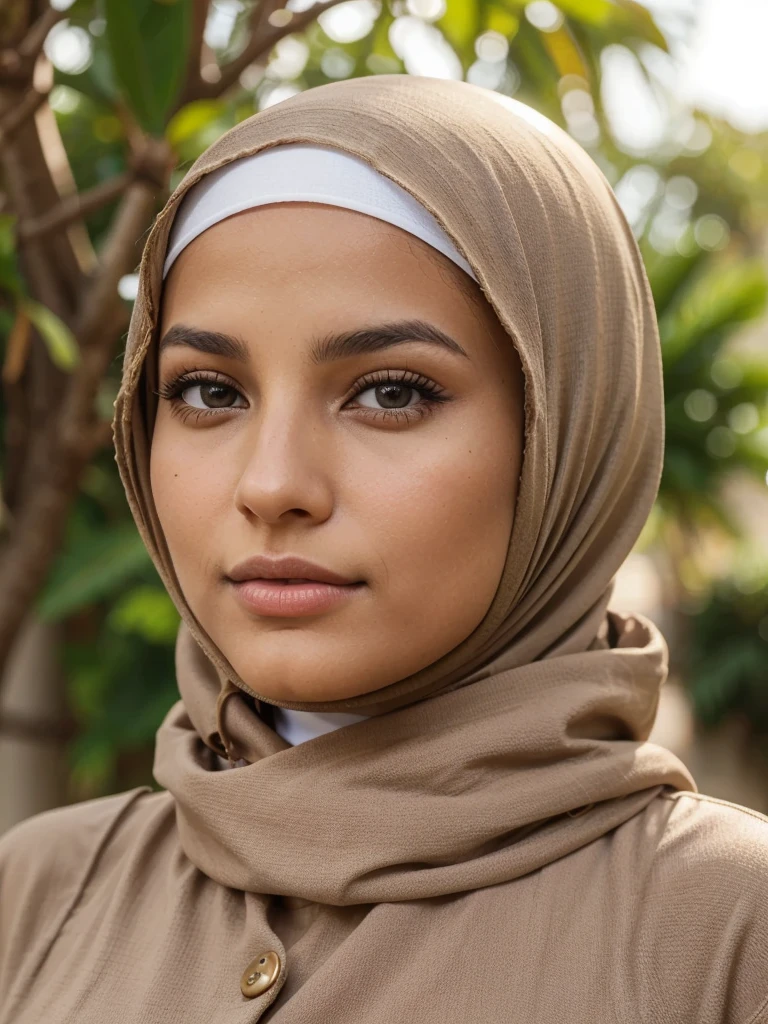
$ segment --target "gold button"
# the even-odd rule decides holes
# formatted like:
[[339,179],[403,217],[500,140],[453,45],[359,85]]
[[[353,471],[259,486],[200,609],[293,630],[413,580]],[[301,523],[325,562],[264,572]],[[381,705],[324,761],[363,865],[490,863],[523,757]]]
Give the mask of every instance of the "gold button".
[[251,998],[258,996],[268,990],[276,980],[280,972],[281,963],[278,954],[273,951],[267,951],[254,958],[244,972],[241,978],[241,990],[244,996]]

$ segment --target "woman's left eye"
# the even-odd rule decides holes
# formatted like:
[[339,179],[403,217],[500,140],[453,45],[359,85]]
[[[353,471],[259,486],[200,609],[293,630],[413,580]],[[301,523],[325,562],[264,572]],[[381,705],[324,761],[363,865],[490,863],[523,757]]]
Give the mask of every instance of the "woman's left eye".
[[402,383],[390,382],[366,388],[355,396],[356,402],[363,407],[375,409],[401,409],[418,404],[422,397],[421,393],[414,387]]
[[203,382],[186,387],[180,392],[180,396],[186,404],[193,408],[204,410],[239,407],[235,405],[235,399],[244,397],[231,386],[214,382]]
[[423,417],[435,410],[439,404],[450,400],[449,396],[439,384],[424,375],[411,371],[399,371],[387,370],[364,376],[356,384],[354,393],[349,401],[354,409],[366,410],[366,415],[375,420],[385,420],[390,423],[402,423]]

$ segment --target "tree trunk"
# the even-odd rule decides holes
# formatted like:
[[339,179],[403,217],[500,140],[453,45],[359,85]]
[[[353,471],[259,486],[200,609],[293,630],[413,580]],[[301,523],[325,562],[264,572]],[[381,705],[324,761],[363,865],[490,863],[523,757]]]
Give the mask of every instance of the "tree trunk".
[[34,617],[29,617],[17,638],[7,668],[0,699],[0,834],[22,819],[66,802],[66,749],[63,726],[66,718],[62,674],[59,662],[59,626],[40,622]]

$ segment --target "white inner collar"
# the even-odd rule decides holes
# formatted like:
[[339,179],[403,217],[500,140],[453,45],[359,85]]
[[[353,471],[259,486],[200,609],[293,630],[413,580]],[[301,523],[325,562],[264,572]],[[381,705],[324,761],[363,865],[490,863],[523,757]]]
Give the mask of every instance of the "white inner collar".
[[348,725],[365,720],[367,716],[348,713],[330,713],[310,712],[287,709],[272,705],[272,711],[274,718],[274,729],[281,737],[294,746]]

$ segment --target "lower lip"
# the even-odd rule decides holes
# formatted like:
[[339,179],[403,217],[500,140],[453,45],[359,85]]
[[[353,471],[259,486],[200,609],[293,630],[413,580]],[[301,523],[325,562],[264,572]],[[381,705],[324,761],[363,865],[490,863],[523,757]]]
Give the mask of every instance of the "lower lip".
[[297,583],[285,583],[264,579],[254,579],[233,583],[234,592],[249,610],[260,615],[279,617],[297,617],[321,613],[339,605],[361,591],[366,584],[335,585],[317,581],[312,581]]

